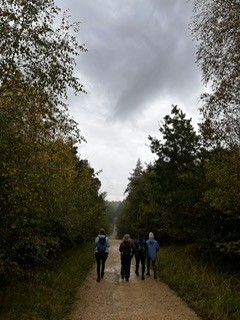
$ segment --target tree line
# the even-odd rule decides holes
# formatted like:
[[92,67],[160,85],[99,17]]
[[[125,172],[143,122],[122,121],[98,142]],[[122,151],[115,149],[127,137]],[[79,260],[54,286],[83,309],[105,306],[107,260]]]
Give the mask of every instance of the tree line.
[[240,130],[239,93],[240,82],[239,63],[240,61],[238,19],[240,12],[239,1],[231,0],[224,1],[209,0],[205,1],[194,1],[192,20],[190,25],[193,36],[197,41],[197,62],[202,72],[203,82],[209,86],[211,90],[201,95],[202,105],[200,111],[202,118],[197,132],[190,121],[178,106],[173,105],[170,114],[165,116],[159,127],[160,138],[148,136],[150,148],[156,159],[144,169],[140,158],[129,178],[129,183],[126,190],[126,197],[122,204],[117,223],[119,235],[129,232],[135,237],[139,232],[147,234],[151,229],[162,242],[197,242],[204,252],[225,260],[235,262],[240,260]]
[[37,265],[45,264],[55,259],[64,247],[72,245],[75,240],[83,241],[93,236],[100,225],[107,226],[104,196],[99,190],[101,185],[98,175],[86,160],[81,158],[77,152],[76,144],[84,141],[77,124],[68,114],[67,96],[69,88],[76,93],[85,91],[78,78],[74,76],[75,59],[80,53],[86,51],[85,46],[78,43],[73,32],[78,31],[80,26],[76,23],[70,23],[66,12],[59,19],[61,10],[50,0],[35,1],[31,0],[1,0],[0,31],[1,35],[0,46],[0,273],[15,272]]

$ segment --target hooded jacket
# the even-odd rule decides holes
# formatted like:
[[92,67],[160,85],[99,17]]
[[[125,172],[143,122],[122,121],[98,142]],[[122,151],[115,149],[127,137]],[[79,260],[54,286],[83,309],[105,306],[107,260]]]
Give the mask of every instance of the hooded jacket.
[[109,240],[107,236],[103,234],[100,234],[96,237],[95,242],[95,249],[94,251],[95,253],[98,252],[97,248],[97,244],[99,240],[99,238],[106,238],[106,242],[107,246],[105,252],[105,253],[109,253],[109,250],[110,244]]
[[159,246],[158,242],[154,239],[149,239],[146,241],[147,245],[147,258],[152,260],[155,261],[156,261],[157,257],[157,253],[159,249]]

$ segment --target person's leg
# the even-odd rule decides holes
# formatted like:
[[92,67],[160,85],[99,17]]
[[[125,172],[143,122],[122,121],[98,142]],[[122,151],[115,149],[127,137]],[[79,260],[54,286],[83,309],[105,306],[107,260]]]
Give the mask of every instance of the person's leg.
[[121,257],[121,278],[124,279],[125,275],[125,259],[123,254]]
[[157,279],[156,270],[156,261],[152,261],[152,265],[154,273],[154,278]]
[[150,275],[150,260],[151,259],[147,258],[147,273],[145,274]]
[[125,277],[126,281],[128,281],[130,277],[130,272],[131,262],[131,258],[129,255],[127,258],[126,256],[125,269]]
[[105,269],[105,263],[108,256],[108,254],[106,253],[104,253],[101,260],[102,260],[101,276],[101,278],[103,278]]
[[135,273],[138,277],[139,275],[139,264],[140,260],[139,256],[136,256],[135,261],[136,259],[136,266]]
[[145,257],[143,257],[145,256],[141,257],[141,261],[142,273],[142,278],[144,281],[145,275]]
[[97,281],[100,282],[100,257],[99,253],[95,253],[96,260],[97,264]]
[[122,262],[121,265],[121,279],[124,279],[124,268]]

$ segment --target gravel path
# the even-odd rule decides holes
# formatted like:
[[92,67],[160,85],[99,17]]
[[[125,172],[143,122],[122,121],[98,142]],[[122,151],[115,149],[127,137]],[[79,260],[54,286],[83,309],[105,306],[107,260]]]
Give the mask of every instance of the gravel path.
[[118,248],[119,248],[120,240],[111,239],[111,244],[110,253],[106,263],[106,267],[104,279],[101,279],[101,283],[96,282],[96,265],[90,272],[84,284],[79,288],[78,299],[71,315],[71,320],[97,320],[101,319],[108,320],[189,320],[201,320],[192,310],[166,285],[160,281],[153,279],[153,275],[147,277],[143,280],[135,275],[134,271],[135,259],[132,260],[131,276],[128,282],[122,280],[120,276],[120,259]]

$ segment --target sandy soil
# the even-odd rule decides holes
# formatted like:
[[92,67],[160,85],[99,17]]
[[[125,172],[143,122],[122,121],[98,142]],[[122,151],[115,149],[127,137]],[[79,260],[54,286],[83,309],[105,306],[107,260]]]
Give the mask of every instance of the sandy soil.
[[143,280],[135,275],[134,271],[135,259],[132,260],[131,274],[128,282],[122,280],[120,276],[120,259],[118,251],[120,240],[110,239],[111,247],[109,256],[106,262],[106,267],[104,279],[101,279],[101,283],[96,282],[96,265],[90,272],[85,282],[79,290],[78,299],[71,316],[71,320],[93,320],[97,319],[126,320],[199,320],[200,318],[165,284],[158,279],[154,279],[152,274]]

